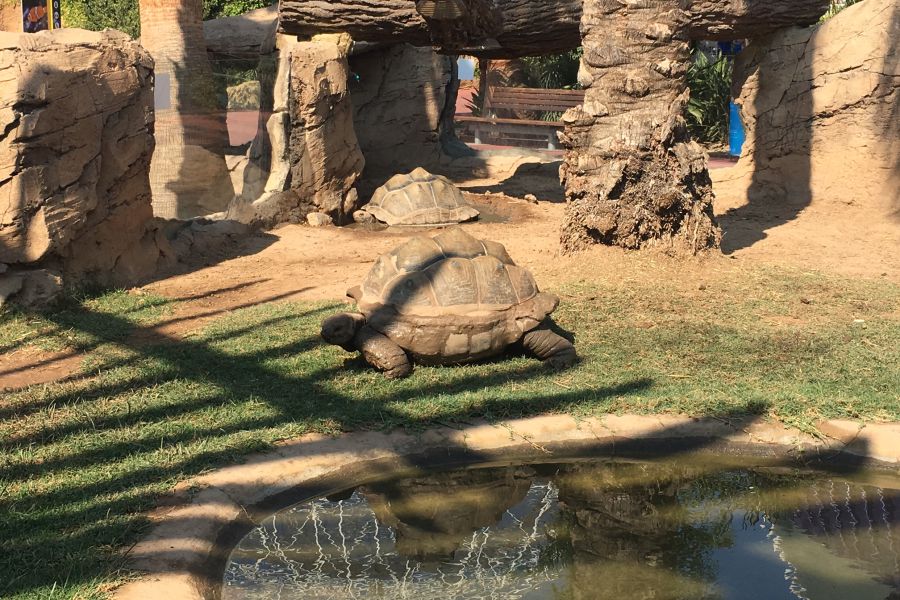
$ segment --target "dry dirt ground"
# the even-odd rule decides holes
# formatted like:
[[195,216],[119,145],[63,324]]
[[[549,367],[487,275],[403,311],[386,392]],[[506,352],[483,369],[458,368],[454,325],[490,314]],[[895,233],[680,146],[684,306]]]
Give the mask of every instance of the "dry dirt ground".
[[[627,282],[631,277],[642,281],[680,279],[688,285],[702,285],[727,272],[757,265],[789,266],[861,278],[885,278],[900,282],[900,220],[892,216],[867,214],[865,206],[750,207],[743,198],[717,198],[716,211],[725,226],[724,250],[701,257],[672,257],[653,252],[628,252],[613,248],[598,247],[573,256],[559,255],[559,228],[565,208],[562,190],[556,177],[557,163],[539,164],[509,158],[509,164],[491,177],[476,179],[467,174],[455,178],[483,214],[481,221],[464,225],[473,235],[502,242],[517,262],[530,268],[543,288],[552,289],[565,282],[600,278]],[[232,252],[235,257],[206,266],[200,256],[190,272],[148,284],[141,289],[180,301],[174,315],[150,335],[181,336],[233,310],[271,301],[342,300],[347,289],[360,283],[376,257],[413,235],[429,232],[421,229],[376,229],[353,226],[314,228],[303,225],[288,225],[247,240]],[[80,358],[69,353],[43,354],[31,347],[0,357],[0,388],[13,389],[36,383],[46,383],[66,377],[79,368]],[[523,199],[526,194],[537,196],[537,204]]]

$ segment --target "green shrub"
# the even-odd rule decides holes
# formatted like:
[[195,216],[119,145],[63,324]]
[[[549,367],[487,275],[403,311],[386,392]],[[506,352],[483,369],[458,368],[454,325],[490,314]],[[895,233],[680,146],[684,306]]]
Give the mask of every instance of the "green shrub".
[[823,22],[839,13],[846,8],[862,1],[863,0],[831,0],[830,8],[820,20],[820,22]]
[[239,15],[249,11],[267,6],[273,4],[273,0],[204,0],[204,20],[214,19],[222,17]]
[[138,0],[62,0],[61,7],[64,27],[98,30],[108,28],[120,30],[134,37],[140,37],[140,19],[138,5]]
[[695,50],[687,76],[691,94],[690,100],[686,108],[685,115],[689,130],[694,138],[705,143],[715,143],[724,142],[728,135],[728,118],[733,66],[731,59],[718,53],[715,60],[710,60],[706,53]]
[[531,87],[549,89],[574,89],[578,88],[577,77],[583,49],[579,48],[568,52],[535,57],[526,57],[521,59],[524,69],[527,86]]
[[[107,28],[117,29],[125,32],[134,37],[140,37],[139,0],[62,0],[62,13],[64,26],[96,30]],[[238,15],[251,10],[271,5],[274,0],[203,0],[204,19],[207,20],[221,17]]]

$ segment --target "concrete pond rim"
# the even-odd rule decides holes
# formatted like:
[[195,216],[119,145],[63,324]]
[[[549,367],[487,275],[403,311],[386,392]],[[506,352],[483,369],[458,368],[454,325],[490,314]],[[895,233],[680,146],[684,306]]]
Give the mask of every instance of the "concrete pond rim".
[[128,551],[128,566],[139,578],[119,588],[112,596],[118,600],[134,600],[167,597],[188,600],[217,600],[221,598],[223,574],[231,552],[240,540],[267,517],[294,504],[383,479],[458,468],[576,461],[584,459],[608,459],[657,461],[677,457],[729,467],[781,467],[823,471],[851,478],[864,469],[868,477],[897,478],[900,474],[900,423],[867,425],[851,421],[824,421],[818,425],[818,437],[755,417],[612,416],[581,419],[564,415],[552,415],[512,421],[470,424],[458,429],[447,426],[416,433],[357,432],[335,437],[314,434],[280,444],[271,452],[251,457],[245,462],[198,476],[178,486],[175,496],[155,512],[153,530]]

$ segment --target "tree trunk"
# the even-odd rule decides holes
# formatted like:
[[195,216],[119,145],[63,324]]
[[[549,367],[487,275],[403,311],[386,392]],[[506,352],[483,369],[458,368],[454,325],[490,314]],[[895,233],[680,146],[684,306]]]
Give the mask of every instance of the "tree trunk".
[[[506,58],[562,52],[581,46],[580,24],[583,0],[496,0],[499,22],[482,19],[461,23],[469,28],[468,35],[433,36],[424,17],[417,12],[414,0],[334,0],[327,2],[311,2],[307,0],[281,0],[281,28],[285,33],[308,36],[323,32],[348,32],[357,41],[405,43],[416,45],[440,45],[443,51],[496,58]],[[813,24],[828,9],[829,0],[691,0],[685,14],[686,33],[692,39],[732,40],[759,36],[788,26]],[[465,0],[472,14],[495,15],[487,0]]]
[[720,233],[713,221],[711,184],[703,151],[688,139],[682,113],[689,96],[684,77],[690,58],[688,44],[683,34],[687,15],[679,9],[677,0],[646,0],[638,7],[602,0],[586,0],[582,23],[584,51],[579,79],[586,90],[585,104],[564,114],[566,128],[561,140],[567,151],[561,174],[569,202],[562,232],[563,250],[572,252],[594,242],[631,248],[660,245],[685,248],[692,252],[719,245]]
[[311,2],[307,0],[280,0],[280,30],[286,34],[310,37],[319,33],[349,33],[355,41],[394,43],[407,43],[420,46],[431,45],[431,39],[425,19],[415,9],[415,3],[411,0],[344,0]]
[[235,194],[224,158],[224,149],[228,139],[223,110],[219,108],[210,64],[203,35],[201,0],[140,0],[142,44],[155,59],[156,89],[156,147],[150,174],[154,211],[157,216],[169,218],[190,218],[225,210]]
[[[284,33],[310,37],[319,33],[348,33],[357,41],[396,43],[407,43],[419,46],[433,45],[451,51],[497,36],[502,32],[502,14],[492,2],[485,0],[421,0],[422,12],[417,8],[417,2],[410,0],[354,0],[323,2],[308,2],[304,0],[282,0],[280,7],[280,27]],[[432,18],[425,5],[430,4],[449,4],[458,6],[462,16],[452,19]]]

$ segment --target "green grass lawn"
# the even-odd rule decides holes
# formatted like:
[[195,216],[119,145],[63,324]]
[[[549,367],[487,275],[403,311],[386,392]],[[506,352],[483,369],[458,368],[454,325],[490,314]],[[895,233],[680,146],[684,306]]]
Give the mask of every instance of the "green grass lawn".
[[420,427],[481,417],[494,420],[545,413],[672,412],[702,416],[751,412],[808,428],[821,416],[900,421],[900,288],[885,281],[856,281],[794,271],[734,269],[700,286],[671,279],[643,284],[640,278],[600,284],[574,281],[557,291],[564,301],[556,315],[559,325],[574,334],[583,361],[570,371],[554,372],[527,358],[515,357],[467,367],[418,368],[408,380],[388,382],[353,356],[318,341],[318,323],[339,307],[326,304],[271,304],[236,312],[179,341],[137,333],[170,317],[175,307],[164,298],[119,292],[77,301],[43,316],[8,312],[0,316],[0,352],[31,344],[46,349],[77,348],[86,354],[83,377],[4,394],[0,406],[0,598],[104,597],[103,590],[124,577],[122,552],[147,530],[143,513],[180,481],[305,432],[336,432],[365,428]]

